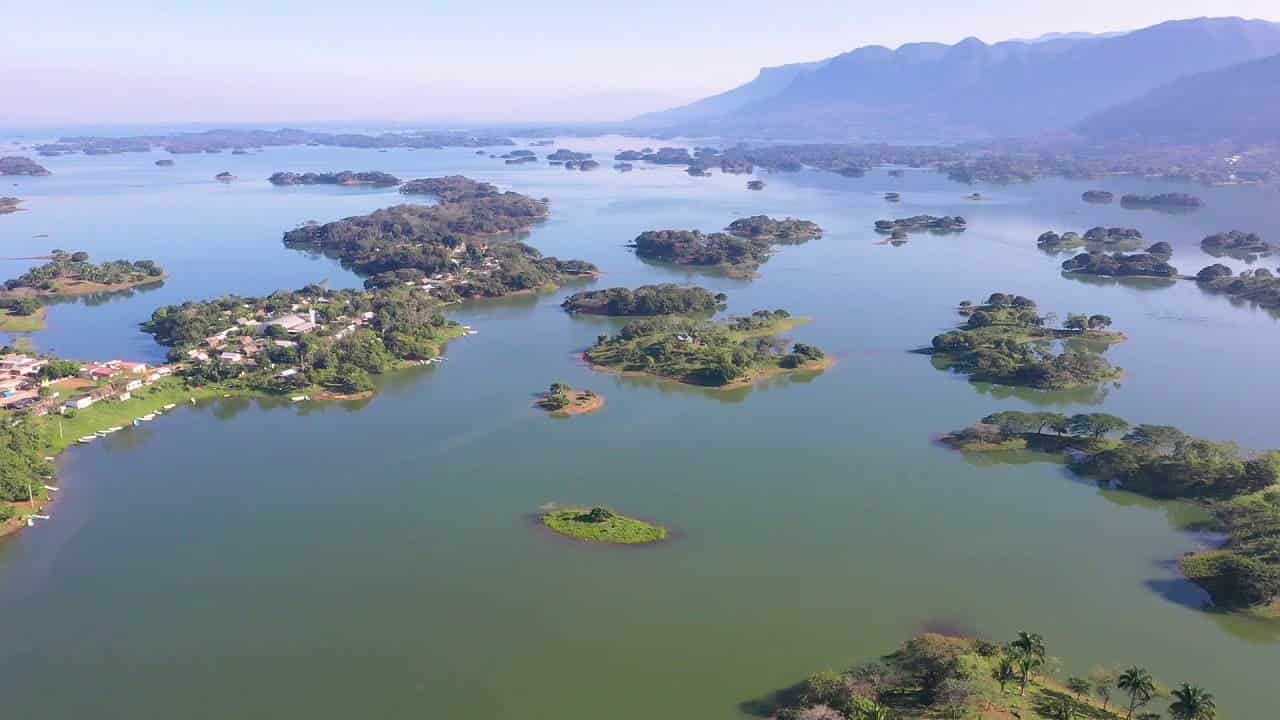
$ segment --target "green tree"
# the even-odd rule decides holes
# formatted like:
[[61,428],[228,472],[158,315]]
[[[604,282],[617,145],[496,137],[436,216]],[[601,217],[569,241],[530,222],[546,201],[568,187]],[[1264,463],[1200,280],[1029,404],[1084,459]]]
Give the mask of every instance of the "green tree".
[[1077,716],[1077,708],[1075,703],[1068,697],[1056,697],[1049,701],[1046,708],[1047,716],[1052,720],[1074,720]]
[[1129,427],[1129,423],[1121,418],[1107,413],[1086,413],[1073,415],[1068,420],[1068,428],[1072,434],[1100,439],[1110,433],[1122,431]]
[[1002,695],[1004,694],[1008,683],[1012,682],[1018,679],[1018,674],[1015,659],[1008,653],[1003,653],[997,661],[992,671],[992,678],[999,684]]
[[1016,639],[1010,643],[1009,648],[1018,667],[1021,687],[1020,694],[1025,694],[1026,686],[1031,672],[1043,666],[1046,660],[1046,649],[1043,637],[1039,634],[1020,631]]
[[1076,694],[1077,698],[1081,698],[1092,690],[1092,683],[1087,679],[1076,676],[1072,676],[1067,679],[1066,684],[1069,690]]
[[1156,693],[1156,687],[1152,675],[1144,668],[1134,666],[1126,669],[1119,676],[1116,682],[1117,687],[1129,696],[1129,702],[1127,718],[1132,719],[1135,710],[1149,703]]
[[1184,683],[1172,693],[1174,700],[1169,709],[1170,715],[1176,720],[1215,720],[1217,716],[1215,699],[1212,694],[1197,686]]

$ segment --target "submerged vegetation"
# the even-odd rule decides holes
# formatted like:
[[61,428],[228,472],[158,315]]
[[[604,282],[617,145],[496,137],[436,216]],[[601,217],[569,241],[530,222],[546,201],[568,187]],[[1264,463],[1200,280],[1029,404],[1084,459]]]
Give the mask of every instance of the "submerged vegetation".
[[830,363],[821,349],[802,343],[791,344],[776,335],[800,322],[784,310],[757,311],[750,316],[733,318],[724,323],[679,316],[657,317],[629,322],[613,337],[601,335],[584,356],[592,364],[615,370],[650,374],[688,384],[719,387],[734,384],[743,384],[772,373],[805,369],[821,369]]
[[646,544],[664,540],[668,534],[667,528],[620,514],[606,508],[597,506],[590,508],[577,507],[551,510],[542,515],[542,521],[545,526],[562,535],[581,540],[614,544],[631,545]]
[[[1090,385],[1118,377],[1121,373],[1088,345],[1112,343],[1123,339],[1123,335],[1107,330],[1112,321],[1107,315],[1069,315],[1062,329],[1046,328],[1047,317],[1039,315],[1034,300],[1016,294],[994,293],[981,306],[964,301],[959,310],[966,319],[959,329],[934,336],[930,347],[922,351],[935,357],[942,366],[968,375],[972,380],[1045,389],[1066,389]],[[1066,341],[1062,352],[1053,352],[1056,341]]]
[[1185,556],[1180,563],[1185,575],[1208,591],[1217,607],[1226,610],[1258,609],[1263,615],[1276,612],[1273,606],[1280,597],[1280,460],[1280,451],[1247,453],[1233,443],[1195,438],[1172,426],[1142,424],[1133,426],[1119,417],[1104,413],[1066,415],[1050,412],[1005,411],[984,417],[980,423],[943,437],[945,444],[970,453],[1022,449],[1061,454],[1073,473],[1156,499],[1179,499],[1205,503],[1228,539],[1222,547]]
[[702,287],[688,287],[671,284],[641,286],[633,290],[620,287],[586,291],[572,294],[561,305],[567,312],[615,316],[643,316],[702,313],[712,313],[723,309],[727,297],[721,293],[713,294]]

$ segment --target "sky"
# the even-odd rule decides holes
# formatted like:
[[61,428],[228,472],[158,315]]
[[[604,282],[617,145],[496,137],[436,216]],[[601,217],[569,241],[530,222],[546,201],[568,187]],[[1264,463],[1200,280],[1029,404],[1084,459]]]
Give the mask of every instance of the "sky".
[[753,78],[760,67],[825,58],[866,44],[896,45],[921,41],[955,42],[971,35],[988,42],[1059,32],[1131,30],[1175,18],[1231,15],[1280,21],[1280,0],[915,0],[907,2],[852,0],[611,1],[607,0],[242,0],[148,2],[144,0],[3,0],[9,7],[0,9],[1,126],[24,127],[138,123],[225,122],[421,122],[461,123],[613,121],[724,91]]

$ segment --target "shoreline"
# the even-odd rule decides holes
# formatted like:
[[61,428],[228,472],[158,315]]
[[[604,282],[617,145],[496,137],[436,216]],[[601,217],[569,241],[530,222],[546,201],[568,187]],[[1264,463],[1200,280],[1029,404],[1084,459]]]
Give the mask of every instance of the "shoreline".
[[571,390],[566,393],[569,399],[569,404],[563,408],[553,409],[541,405],[551,395],[547,394],[542,395],[532,405],[546,412],[550,417],[567,418],[574,416],[594,413],[603,408],[606,402],[604,396],[593,391],[579,390]]

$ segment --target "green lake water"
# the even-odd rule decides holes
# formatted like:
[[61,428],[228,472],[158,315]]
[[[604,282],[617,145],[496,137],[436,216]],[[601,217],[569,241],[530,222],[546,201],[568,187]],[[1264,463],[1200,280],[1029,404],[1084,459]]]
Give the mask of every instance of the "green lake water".
[[[747,192],[744,176],[689,177],[673,167],[609,171],[613,151],[657,142],[604,138],[559,144],[596,152],[604,167],[585,174],[542,165],[513,167],[466,150],[380,152],[327,148],[279,148],[249,155],[178,156],[172,169],[152,166],[161,154],[47,158],[50,178],[4,178],[3,194],[23,196],[25,211],[0,218],[5,257],[84,248],[97,259],[154,257],[172,276],[160,289],[54,307],[35,344],[73,357],[163,358],[137,326],[157,305],[232,292],[256,294],[324,279],[339,287],[361,282],[334,262],[283,248],[279,235],[300,222],[362,213],[400,201],[396,192],[338,188],[273,188],[264,180],[274,170],[384,170],[406,178],[461,173],[551,201],[552,218],[527,239],[545,253],[594,261],[607,273],[594,286],[691,281],[730,295],[730,314],[777,306],[814,319],[792,334],[837,356],[837,367],[817,376],[783,377],[747,391],[720,393],[591,371],[577,354],[619,321],[566,316],[559,293],[458,306],[450,315],[480,332],[450,344],[445,364],[386,377],[377,398],[362,404],[295,405],[229,399],[189,408],[63,455],[53,519],[0,544],[0,692],[7,717],[126,718],[741,718],[753,701],[814,671],[871,660],[922,628],[960,629],[1001,640],[1022,629],[1042,632],[1067,672],[1085,673],[1094,664],[1145,663],[1165,684],[1193,681],[1216,693],[1225,718],[1274,718],[1280,706],[1269,686],[1280,660],[1280,626],[1202,612],[1203,593],[1179,578],[1174,559],[1213,540],[1184,529],[1197,512],[1083,484],[1054,463],[974,461],[935,445],[934,437],[999,409],[1100,410],[1256,448],[1275,447],[1280,321],[1182,282],[1167,288],[1066,279],[1034,243],[1039,232],[1127,224],[1176,247],[1173,263],[1188,274],[1213,261],[1196,247],[1201,236],[1237,227],[1280,241],[1276,188],[1193,188],[1208,204],[1197,214],[1169,215],[1081,203],[1085,188],[1154,193],[1188,187],[1130,179],[968,188],[925,170],[852,179],[816,172],[764,175],[765,191]],[[955,304],[996,291],[1029,294],[1048,312],[1105,312],[1130,339],[1107,353],[1127,374],[1122,382],[1086,392],[1038,393],[971,384],[907,352],[956,322]],[[624,244],[646,228],[720,229],[736,216],[759,213],[813,218],[828,231],[823,239],[782,249],[749,282],[640,262]],[[655,547],[623,549],[574,544],[539,529],[531,518],[544,502],[604,504],[673,527],[675,540]],[[873,220],[917,214],[965,214],[971,229],[961,236],[916,235],[902,248],[877,244]],[[530,407],[533,394],[557,379],[604,393],[608,403],[600,413],[557,421]],[[241,178],[228,185],[212,180],[223,169]],[[896,206],[880,199],[888,189],[904,194]],[[6,278],[29,263],[4,261]]]

